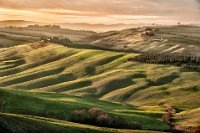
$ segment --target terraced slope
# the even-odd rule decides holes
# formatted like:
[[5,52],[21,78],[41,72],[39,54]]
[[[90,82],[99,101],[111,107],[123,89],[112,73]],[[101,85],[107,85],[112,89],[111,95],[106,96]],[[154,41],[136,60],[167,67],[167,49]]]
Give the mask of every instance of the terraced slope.
[[174,106],[181,111],[186,111],[200,107],[200,73],[173,66],[167,65],[144,64],[135,62],[126,62],[127,58],[134,56],[135,54],[86,49],[80,49],[68,48],[55,44],[51,44],[46,47],[35,49],[31,48],[30,45],[24,45],[8,48],[0,49],[0,88],[0,98],[1,112],[17,114],[24,114],[43,117],[48,117],[65,120],[71,111],[75,109],[98,107],[102,108],[109,113],[126,117],[126,119],[136,121],[142,125],[142,129],[155,130],[167,130],[170,128],[162,121],[161,117],[165,113],[162,108],[157,105],[162,104],[168,104]]

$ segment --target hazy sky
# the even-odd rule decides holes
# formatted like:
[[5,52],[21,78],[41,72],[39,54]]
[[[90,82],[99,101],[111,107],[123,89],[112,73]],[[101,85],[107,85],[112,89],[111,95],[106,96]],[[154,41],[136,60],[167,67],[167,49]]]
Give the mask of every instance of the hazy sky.
[[80,23],[84,22],[89,23],[104,23],[108,24],[115,23],[155,23],[174,24],[179,21],[187,23],[200,23],[200,0],[0,0],[0,20],[11,20],[9,19],[36,21],[48,23],[58,23],[67,22],[71,23],[76,22]]

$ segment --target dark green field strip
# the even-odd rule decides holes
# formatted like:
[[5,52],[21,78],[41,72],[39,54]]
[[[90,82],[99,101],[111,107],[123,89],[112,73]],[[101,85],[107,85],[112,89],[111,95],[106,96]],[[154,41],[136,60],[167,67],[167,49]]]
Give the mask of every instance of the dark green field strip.
[[54,74],[52,74],[48,76],[49,75],[46,75],[40,78],[34,79],[36,80],[32,79],[28,81],[17,84],[12,84],[12,85],[8,87],[11,88],[19,89],[17,88],[29,90],[35,89],[42,88],[50,86],[61,83],[66,82],[68,82],[76,79],[77,78],[72,75],[74,74],[68,73],[62,73],[58,74],[52,75]]
[[43,64],[50,63],[50,62],[58,60],[66,56],[64,55],[57,55],[59,56],[55,56],[51,58],[49,58],[45,60],[41,60],[33,63],[22,65],[18,67],[14,68],[8,70],[0,71],[0,76],[6,76],[11,75],[22,72],[29,69],[36,67],[37,67]]
[[[75,51],[71,51],[71,52],[69,51],[68,53],[64,52],[57,53],[55,54],[56,51],[52,51],[54,52],[51,54],[49,52],[50,56],[46,55],[48,56],[43,55],[45,57],[43,58],[39,58],[41,55],[41,54],[45,54],[46,51],[48,54],[48,49],[49,48],[45,49],[41,51],[32,51],[32,53],[26,55],[30,55],[34,57],[33,58],[37,57],[34,61],[34,58],[33,61],[29,63],[27,63],[18,67],[17,67],[10,69],[2,71],[0,71],[0,75],[3,76],[7,76],[15,74],[26,71],[27,70],[39,67],[40,66],[42,66],[48,64],[52,64],[52,63],[65,58],[73,55],[74,53],[75,55]],[[26,60],[26,57],[23,58]],[[39,59],[37,60],[36,60],[37,58]]]
[[20,78],[15,78],[15,79],[3,82],[1,82],[0,86],[2,87],[9,86],[11,85],[20,83],[35,79],[36,79],[47,76],[57,74],[62,72],[62,70],[63,72],[65,68],[63,67],[58,67],[60,68],[49,69],[51,70],[46,70],[42,71],[27,75],[19,77]]
[[[37,89],[35,88],[37,91],[60,92],[67,92],[71,90],[74,90],[75,91],[82,88],[83,89],[82,87],[84,86],[85,87],[90,87],[88,86],[92,85],[92,81],[97,81],[101,79],[101,78],[105,78],[109,75],[110,76],[114,75],[116,76],[118,71],[114,71],[114,72],[103,73],[101,74],[90,76],[91,77],[76,78],[73,76],[69,76],[74,79],[71,79],[73,80],[67,81],[68,77],[65,77],[62,78],[66,79],[61,82],[56,82],[56,83],[49,86],[47,86],[40,88],[38,87]],[[41,81],[41,85],[43,81],[45,85],[45,80],[49,80],[49,78],[46,79],[40,79],[42,80],[38,79]],[[25,88],[23,87],[27,85],[25,84],[21,84],[21,88]],[[54,77],[50,77],[50,79],[56,78]],[[29,85],[28,83],[27,87],[27,89]],[[33,85],[34,87],[34,83],[33,81]],[[57,81],[56,79],[55,81]],[[32,84],[31,82],[30,84]],[[85,84],[82,84],[83,83]]]
[[[32,69],[26,69],[28,70],[24,71],[14,74],[14,75],[18,77],[19,76],[24,76],[26,74],[35,73],[33,72],[43,71],[45,69],[53,68],[57,68],[57,66],[64,67],[66,67],[67,66],[67,62],[64,61],[68,58],[72,58],[70,57],[73,56],[77,53],[75,52],[70,52],[70,51],[65,55],[66,57],[65,59],[64,57],[58,60],[53,61],[51,62],[45,63],[36,67],[30,68]],[[11,77],[11,80],[13,76],[11,74],[10,76],[6,76],[6,79],[8,79],[8,77]],[[66,62],[66,65],[63,64],[65,64]]]

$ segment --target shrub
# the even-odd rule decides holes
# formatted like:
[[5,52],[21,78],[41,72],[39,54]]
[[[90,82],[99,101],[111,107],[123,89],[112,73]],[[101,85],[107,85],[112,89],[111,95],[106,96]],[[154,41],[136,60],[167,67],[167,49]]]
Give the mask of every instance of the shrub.
[[128,127],[128,122],[125,120],[126,119],[120,116],[114,116],[111,120],[111,124],[110,122],[111,126],[111,127],[118,128],[123,128],[121,129],[126,128]]
[[98,124],[97,119],[99,117],[103,115],[107,115],[106,114],[102,109],[98,108],[92,108],[87,111],[88,116],[87,123],[92,124]]
[[85,123],[86,120],[88,116],[87,115],[86,110],[74,110],[73,112],[72,110],[69,120],[73,122],[84,123]]
[[145,29],[143,30],[148,31],[152,31],[154,29],[150,27],[145,27]]
[[123,129],[141,129],[141,128],[140,124],[134,122],[130,122],[130,123],[124,118],[120,116],[114,116],[107,113],[102,110],[103,109],[97,108],[92,108],[88,110],[76,110],[72,111],[70,117],[69,116],[69,121],[80,123],[87,124],[89,124],[104,127],[116,128]]
[[156,32],[160,31],[159,28],[155,28],[152,30]]
[[97,117],[101,115],[105,115],[106,114],[102,109],[98,108],[92,108],[88,110],[88,112],[91,116],[96,118]]
[[138,123],[132,121],[129,126],[130,126],[131,129],[142,129],[141,125]]
[[154,36],[154,32],[152,31],[146,31],[146,35],[149,36]]
[[101,126],[105,127],[110,125],[111,118],[107,115],[109,114],[102,114],[104,115],[100,115],[96,120],[97,124],[100,126]]

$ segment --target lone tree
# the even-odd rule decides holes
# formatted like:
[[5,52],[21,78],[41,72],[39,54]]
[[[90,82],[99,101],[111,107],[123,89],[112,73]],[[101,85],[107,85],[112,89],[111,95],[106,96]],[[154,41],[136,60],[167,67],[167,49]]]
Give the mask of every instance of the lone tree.
[[181,23],[179,22],[177,23],[180,28],[181,24]]

